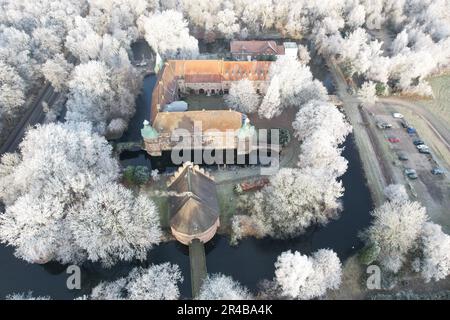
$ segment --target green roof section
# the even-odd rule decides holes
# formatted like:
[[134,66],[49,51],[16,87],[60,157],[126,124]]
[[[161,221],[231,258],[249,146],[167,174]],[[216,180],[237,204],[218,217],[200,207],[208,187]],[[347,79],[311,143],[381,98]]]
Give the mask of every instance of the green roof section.
[[243,125],[242,126],[239,130],[237,134],[239,138],[244,138],[252,136],[256,134],[256,132],[255,127],[251,125],[249,120],[250,119],[246,118]]
[[146,119],[143,124],[143,128],[141,130],[141,134],[144,139],[154,139],[158,138],[159,134],[150,124]]

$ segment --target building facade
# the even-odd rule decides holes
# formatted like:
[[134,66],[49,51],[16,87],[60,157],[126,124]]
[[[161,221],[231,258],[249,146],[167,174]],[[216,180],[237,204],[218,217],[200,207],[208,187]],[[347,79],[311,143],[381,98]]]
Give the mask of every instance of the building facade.
[[276,60],[276,58],[284,55],[296,58],[298,54],[298,45],[294,42],[285,42],[281,45],[277,45],[276,41],[257,41],[254,40],[250,41],[230,41],[230,50],[231,56],[234,60],[241,61],[264,60]]
[[231,57],[235,60],[241,61],[262,60],[266,60],[271,59],[275,60],[277,57],[285,54],[285,49],[283,45],[277,45],[275,41],[265,41],[254,40],[250,41],[230,41],[230,49]]
[[[252,133],[251,126],[246,121],[246,116],[239,112],[230,110],[216,110],[169,112],[162,111],[166,105],[179,99],[180,95],[191,93],[196,94],[227,94],[232,83],[244,79],[248,79],[253,82],[256,91],[262,94],[266,92],[268,84],[268,74],[271,62],[267,61],[252,61],[248,62],[215,60],[168,60],[160,71],[152,95],[150,119],[141,131],[145,144],[145,148],[150,155],[157,156],[161,155],[163,151],[168,151],[181,146],[187,149],[213,149],[217,150],[232,149],[237,149],[239,153],[249,153],[250,143],[241,142],[246,133]],[[178,139],[174,139],[174,131],[176,134]],[[185,145],[180,145],[181,139]]]

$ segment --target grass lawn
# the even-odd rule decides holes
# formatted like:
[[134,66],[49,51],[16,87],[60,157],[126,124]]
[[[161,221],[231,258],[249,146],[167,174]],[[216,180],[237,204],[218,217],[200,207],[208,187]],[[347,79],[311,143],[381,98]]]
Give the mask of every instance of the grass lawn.
[[428,81],[432,87],[435,99],[431,100],[423,101],[423,104],[430,108],[432,112],[440,116],[450,125],[450,75],[443,75],[431,78]]
[[224,101],[223,96],[217,95],[205,96],[207,95],[189,95],[182,99],[188,103],[188,111],[200,111],[204,109],[207,110],[229,110],[226,106]]
[[226,183],[224,184],[217,185],[217,190],[219,206],[221,214],[220,217],[221,226],[220,229],[221,233],[225,233],[230,231],[231,224],[231,220],[233,216],[236,212],[237,197],[233,189],[235,184],[236,183]]

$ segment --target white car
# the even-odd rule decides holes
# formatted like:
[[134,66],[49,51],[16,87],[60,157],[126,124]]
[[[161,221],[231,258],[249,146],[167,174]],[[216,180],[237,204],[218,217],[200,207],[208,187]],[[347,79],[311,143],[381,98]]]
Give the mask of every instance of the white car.
[[394,113],[391,115],[395,118],[399,119],[403,119],[405,117],[400,113]]
[[429,147],[424,144],[420,145],[417,145],[416,148],[420,150],[423,149],[429,149]]

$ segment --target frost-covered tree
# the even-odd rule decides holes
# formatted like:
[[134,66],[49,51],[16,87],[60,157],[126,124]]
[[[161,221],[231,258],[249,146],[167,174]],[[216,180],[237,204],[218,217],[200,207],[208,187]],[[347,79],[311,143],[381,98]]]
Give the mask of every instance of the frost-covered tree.
[[259,103],[259,97],[251,81],[247,79],[244,79],[239,81],[232,83],[229,91],[229,94],[225,96],[225,101],[228,106],[233,109],[237,110],[244,113],[252,113],[256,111],[258,107]]
[[73,121],[88,121],[93,123],[94,127],[99,133],[104,134],[106,129],[106,120],[109,116],[109,106],[115,103],[114,98],[114,92],[111,86],[111,76],[110,71],[104,63],[96,61],[91,61],[81,64],[75,67],[68,85],[70,90],[67,105],[67,111],[66,120]]
[[362,84],[360,89],[358,90],[358,94],[359,98],[363,101],[363,104],[367,105],[371,105],[376,103],[378,99],[377,97],[376,90],[376,84],[371,81]]
[[[92,194],[83,204],[70,223],[70,229],[75,235],[75,241],[79,247],[86,251],[89,261],[100,261],[105,265],[112,265],[118,260],[124,260],[128,261],[134,258],[145,259],[147,251],[155,244],[159,243],[161,235],[158,212],[153,202],[143,195],[134,197],[131,191],[118,184],[99,185],[93,190]],[[92,220],[95,215],[96,219]]]
[[105,63],[97,61],[90,61],[75,67],[68,85],[69,87],[69,97],[67,103],[67,110],[66,120],[79,121],[88,121],[93,123],[94,127],[99,133],[108,135],[111,138],[120,136],[127,127],[127,123],[134,113],[134,100],[138,90],[136,70],[131,65],[124,51],[120,55],[119,60],[112,70]]
[[390,201],[394,201],[401,202],[406,201],[409,199],[405,186],[400,184],[392,184],[388,186],[387,186],[384,191],[386,198]]
[[204,281],[201,287],[199,295],[196,299],[203,300],[248,300],[253,299],[250,293],[247,288],[243,287],[240,283],[232,279],[231,277],[220,274],[214,274],[207,277]]
[[338,257],[334,251],[327,249],[320,249],[314,253],[309,257],[298,252],[291,253],[291,251],[283,252],[278,258],[275,264],[275,282],[279,288],[280,295],[293,299],[310,299],[323,296],[330,289],[338,289],[341,283],[342,271],[341,263]]
[[68,80],[70,73],[74,66],[66,60],[62,54],[57,54],[52,58],[47,60],[42,66],[42,72],[45,78],[52,84],[53,88],[57,91],[61,91],[65,89],[67,85]]
[[74,24],[75,22],[74,28],[69,31],[66,38],[65,45],[68,50],[76,57],[82,62],[86,62],[97,57],[99,53],[102,39],[100,35],[93,29],[87,18],[79,16],[75,17]]
[[198,41],[193,37],[189,35],[189,30],[187,26],[187,22],[179,12],[172,10],[168,10],[155,13],[149,16],[141,16],[138,20],[138,24],[145,36],[145,38],[149,45],[164,58],[173,58],[182,59],[195,58],[198,54]]
[[48,124],[28,131],[20,147],[20,153],[15,155],[3,155],[0,165],[0,197],[6,205],[6,212],[0,216],[0,238],[2,242],[15,247],[15,255],[29,262],[44,263],[54,259],[63,263],[78,262],[88,259],[109,265],[119,259],[143,258],[144,251],[159,241],[160,232],[156,209],[151,201],[142,197],[134,198],[130,192],[117,185],[119,170],[117,160],[111,157],[112,151],[111,147],[103,137],[93,133],[91,126],[85,123],[68,123],[62,124]]
[[428,218],[426,214],[426,209],[417,202],[413,202],[406,200],[399,201],[395,200],[386,202],[372,212],[373,220],[372,225],[365,231],[364,236],[369,244],[375,244],[381,249],[377,259],[387,270],[397,273],[403,265],[409,252],[417,247],[417,243],[423,228]]
[[334,147],[344,142],[347,136],[351,131],[351,127],[345,119],[344,114],[338,110],[336,106],[328,102],[314,100],[303,106],[296,115],[295,120],[292,125],[295,132],[295,136],[301,141],[305,141],[312,135],[319,130],[324,130],[328,136],[327,142],[331,142]]
[[264,117],[267,118],[272,118],[277,115],[281,114],[281,101],[280,82],[279,77],[275,76],[270,80],[270,85],[267,90],[266,94],[263,99],[257,114],[262,118]]
[[31,45],[31,53],[33,57],[38,63],[42,64],[47,60],[62,52],[63,47],[62,44],[63,40],[60,35],[57,34],[57,30],[53,28],[43,27],[39,27],[34,30],[32,34]]
[[26,293],[16,293],[10,294],[5,297],[6,300],[50,300],[52,299],[48,296],[33,296],[33,292],[31,291],[30,291]]
[[218,12],[216,18],[216,25],[217,31],[224,35],[224,37],[228,39],[232,39],[234,35],[238,33],[240,31],[240,27],[238,23],[237,24],[237,19],[234,11],[230,9],[227,8],[223,10]]
[[345,119],[343,114],[332,104],[328,102],[314,100],[303,106],[296,115],[296,119],[293,123],[294,133],[297,138],[302,142],[298,165],[301,168],[312,168],[326,171],[333,176],[337,178],[345,173],[347,169],[347,162],[341,155],[342,150],[338,146],[343,143],[352,129]]
[[17,72],[13,67],[9,66],[0,60],[0,115],[2,115],[1,119],[6,116],[10,117],[16,115],[21,108],[25,101],[25,84],[23,80]]
[[134,268],[127,277],[111,282],[102,282],[94,288],[88,298],[94,300],[175,300],[179,298],[179,292],[178,283],[184,282],[178,265],[173,265],[169,263],[165,263],[157,265],[152,265],[148,268]]
[[426,282],[433,280],[437,281],[446,278],[450,273],[450,236],[443,232],[441,226],[430,222],[426,222],[423,228],[421,242],[423,259],[420,259],[420,270],[422,275]]
[[7,64],[15,68],[21,77],[27,81],[33,80],[35,75],[34,68],[35,62],[31,57],[31,39],[29,35],[24,32],[13,27],[0,27],[0,61],[3,61]]
[[[269,74],[269,78],[271,79],[266,97],[264,98],[259,111],[260,116],[267,118],[271,118],[282,113],[282,110],[288,107],[299,107],[313,100],[318,100],[327,101],[327,92],[324,86],[318,80],[314,80],[309,67],[296,60],[289,57],[278,58],[271,66]],[[278,105],[275,103],[279,101]]]
[[310,169],[312,168],[299,169],[283,168],[270,178],[270,183],[255,195],[249,202],[249,208],[254,218],[267,228],[267,233],[272,236],[278,238],[284,238],[293,237],[297,235],[313,224],[325,224],[331,219],[336,217],[341,205],[338,200],[343,195],[343,188],[341,182],[336,181],[327,171]]

